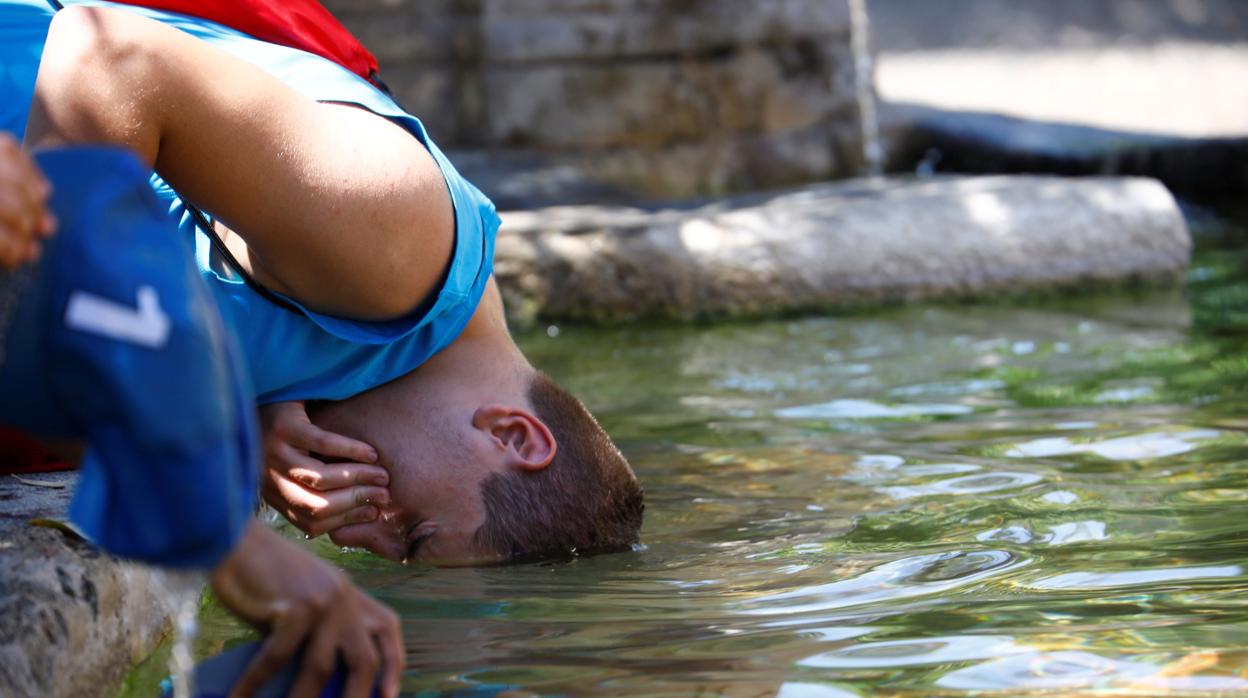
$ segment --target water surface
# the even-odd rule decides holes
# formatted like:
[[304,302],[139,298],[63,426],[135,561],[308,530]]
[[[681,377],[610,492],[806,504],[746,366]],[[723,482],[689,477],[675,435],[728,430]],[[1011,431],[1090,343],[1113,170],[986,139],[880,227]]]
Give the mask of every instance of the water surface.
[[[490,695],[755,696],[955,695],[983,690],[1015,695],[1104,689],[1122,695],[1248,690],[1248,320],[1248,256],[1222,252],[1199,256],[1188,290],[1020,305],[914,307],[871,314],[692,327],[544,328],[522,337],[525,352],[587,401],[633,461],[648,493],[643,550],[545,565],[459,570],[402,567],[322,546],[403,617],[409,664],[403,687],[408,695]],[[201,656],[250,635],[219,611],[208,608],[197,647]]]

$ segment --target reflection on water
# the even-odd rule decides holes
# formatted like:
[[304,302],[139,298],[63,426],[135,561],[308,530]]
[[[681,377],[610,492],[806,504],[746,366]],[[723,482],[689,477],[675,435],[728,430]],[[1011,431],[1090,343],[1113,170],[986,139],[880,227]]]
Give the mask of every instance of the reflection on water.
[[1215,430],[1187,430],[1170,433],[1158,432],[1109,439],[1093,440],[1078,443],[1067,437],[1045,438],[1018,444],[1005,451],[1004,455],[1017,458],[1062,456],[1082,453],[1093,454],[1105,459],[1123,461],[1153,459],[1182,454],[1197,448],[1201,441],[1217,438],[1222,433]]
[[826,403],[781,409],[776,411],[777,416],[789,418],[808,419],[879,419],[950,415],[959,415],[969,413],[972,409],[963,405],[941,404],[919,404],[887,405],[865,400],[836,400]]
[[918,640],[903,640],[863,643],[809,657],[800,661],[799,665],[826,668],[877,668],[956,663],[980,659],[988,659],[1026,651],[1009,637],[964,635],[966,636],[934,637]]
[[1074,572],[1034,581],[1032,585],[1039,588],[1054,589],[1092,589],[1147,585],[1169,582],[1185,582],[1197,580],[1223,578],[1237,578],[1243,576],[1243,569],[1238,565],[1191,567],[1174,567],[1116,572]]
[[1217,663],[1217,657],[1198,658],[1196,662],[1185,659],[1168,666],[1161,666],[1140,660],[1123,660],[1087,652],[1071,651],[1021,654],[971,666],[948,673],[935,682],[941,687],[977,691],[1027,690],[1044,691],[1079,689],[1099,689],[1137,694],[1204,692],[1241,692],[1248,689],[1248,680],[1239,677],[1206,675],[1190,676],[1175,673],[1202,669]]
[[[1248,351],[1248,318],[1222,299],[1248,297],[1248,265],[1226,254],[1202,260],[1191,293],[1016,307],[923,307],[859,316],[688,328],[663,327],[593,330],[571,327],[521,338],[534,361],[584,396],[635,463],[649,493],[643,550],[558,564],[467,570],[404,568],[322,546],[403,616],[409,663],[404,686],[408,695],[540,695],[836,697],[879,694],[946,695],[985,690],[1007,695],[1101,689],[1131,693],[1248,691]],[[200,654],[246,634],[218,612],[204,616]]]

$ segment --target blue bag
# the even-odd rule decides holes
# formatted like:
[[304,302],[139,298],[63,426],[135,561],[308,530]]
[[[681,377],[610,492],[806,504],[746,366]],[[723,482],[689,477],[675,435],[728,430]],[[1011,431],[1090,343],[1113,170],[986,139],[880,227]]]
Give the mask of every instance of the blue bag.
[[191,247],[155,196],[149,184],[150,172],[126,151],[103,148],[77,148],[39,154],[35,160],[53,185],[52,209],[59,221],[58,233],[47,242],[41,262],[30,270],[4,341],[4,361],[0,368],[0,421],[37,435],[86,439],[88,451],[70,510],[71,521],[90,539],[111,553],[167,566],[211,568],[233,547],[256,507],[257,426],[242,363],[195,264]]

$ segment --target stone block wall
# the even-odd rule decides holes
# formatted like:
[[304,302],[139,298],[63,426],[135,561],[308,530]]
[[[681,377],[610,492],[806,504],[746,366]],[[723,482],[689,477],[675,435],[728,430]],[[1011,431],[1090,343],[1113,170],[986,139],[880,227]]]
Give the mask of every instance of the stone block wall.
[[422,119],[442,146],[491,154],[481,163],[537,162],[549,167],[571,168],[587,178],[652,196],[675,197],[780,185],[854,173],[862,160],[848,2],[839,0],[325,0],[325,4],[378,56],[384,77],[401,103]]

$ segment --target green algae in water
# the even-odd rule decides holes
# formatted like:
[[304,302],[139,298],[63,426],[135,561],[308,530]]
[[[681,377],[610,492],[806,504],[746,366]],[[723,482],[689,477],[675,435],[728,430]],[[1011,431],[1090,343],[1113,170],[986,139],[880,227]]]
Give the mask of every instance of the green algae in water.
[[[874,315],[687,328],[642,326],[615,330],[570,328],[521,338],[532,359],[585,398],[633,461],[649,493],[643,550],[557,564],[479,569],[402,568],[317,544],[402,615],[409,663],[403,686],[408,695],[488,695],[515,689],[519,695],[748,696],[958,695],[981,690],[1009,695],[1098,690],[1140,694],[1248,691],[1248,305],[1248,256],[1221,252],[1197,257],[1188,291],[1027,306],[913,307]],[[206,610],[196,650],[203,656],[251,634],[216,607]]]

